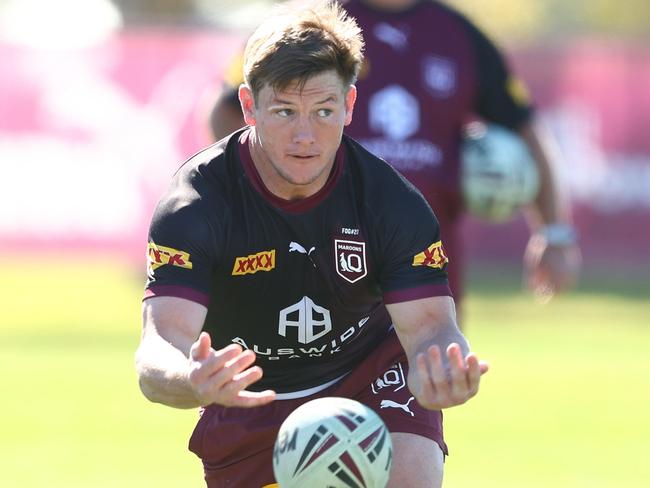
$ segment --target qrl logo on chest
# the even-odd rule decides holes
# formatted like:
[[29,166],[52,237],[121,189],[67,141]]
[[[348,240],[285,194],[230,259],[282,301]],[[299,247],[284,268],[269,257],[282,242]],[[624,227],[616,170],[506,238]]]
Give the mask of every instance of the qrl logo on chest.
[[366,244],[363,242],[336,239],[334,242],[335,248],[335,265],[337,274],[350,283],[354,283],[362,279],[367,275],[366,255]]

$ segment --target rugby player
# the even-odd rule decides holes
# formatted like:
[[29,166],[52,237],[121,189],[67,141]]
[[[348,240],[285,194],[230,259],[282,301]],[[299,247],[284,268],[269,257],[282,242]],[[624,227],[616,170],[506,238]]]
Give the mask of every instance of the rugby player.
[[438,222],[422,194],[394,169],[342,133],[351,122],[357,93],[354,83],[362,62],[363,37],[355,21],[335,4],[322,4],[307,8],[282,11],[266,20],[248,40],[244,60],[245,83],[237,91],[247,126],[197,154],[180,167],[154,213],[149,233],[148,278],[143,305],[143,334],[135,359],[141,389],[148,400],[179,408],[201,408],[201,416],[190,439],[189,448],[202,459],[207,487],[261,487],[273,485],[272,452],[279,425],[298,405],[320,396],[352,397],[377,411],[391,432],[394,456],[389,487],[440,487],[447,448],[443,437],[441,409],[463,404],[477,393],[481,376],[489,367],[474,354],[458,327],[446,272],[447,259]]

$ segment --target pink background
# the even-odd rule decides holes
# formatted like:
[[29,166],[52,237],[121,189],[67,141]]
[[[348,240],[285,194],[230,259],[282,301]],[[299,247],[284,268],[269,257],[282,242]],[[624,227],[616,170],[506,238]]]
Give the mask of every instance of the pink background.
[[[210,141],[207,131],[207,111],[218,88],[220,75],[242,41],[228,34],[188,31],[167,32],[153,31],[127,31],[92,49],[73,51],[30,49],[0,42],[0,161],[4,177],[0,184],[0,247],[5,251],[83,251],[108,253],[142,261],[145,251],[147,226],[154,205],[178,164]],[[516,52],[511,60],[534,93],[543,120],[557,140],[563,157],[560,175],[570,194],[585,257],[650,263],[650,49],[583,41],[557,49],[533,48]],[[469,219],[466,231],[468,248],[476,259],[520,258],[527,235],[522,219],[503,225],[491,226]]]

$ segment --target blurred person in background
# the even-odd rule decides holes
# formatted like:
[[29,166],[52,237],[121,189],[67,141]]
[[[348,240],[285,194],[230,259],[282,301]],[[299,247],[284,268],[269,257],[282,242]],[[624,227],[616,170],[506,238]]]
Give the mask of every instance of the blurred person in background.
[[[523,82],[513,75],[496,45],[463,15],[441,2],[428,0],[349,0],[342,4],[361,26],[366,44],[366,58],[357,82],[360,94],[355,109],[355,117],[346,132],[375,154],[379,155],[402,173],[423,193],[440,222],[450,261],[448,268],[450,284],[459,310],[463,294],[464,255],[461,240],[461,227],[464,210],[460,186],[460,152],[463,128],[475,117],[512,129],[522,137],[531,152],[539,171],[541,183],[538,196],[526,215],[531,234],[524,256],[524,280],[536,295],[547,298],[572,286],[576,281],[580,265],[580,254],[568,204],[561,195],[553,168],[552,154],[535,121],[535,114]],[[210,122],[213,135],[217,141],[243,125],[242,115],[237,96],[238,86],[242,82],[241,61],[238,57],[224,76],[224,85],[211,113]]]
[[[272,450],[280,424],[296,407],[312,399],[327,396],[351,398],[370,406],[385,421],[393,442],[390,487],[440,487],[445,453],[441,409],[464,403],[476,394],[487,364],[480,362],[457,327],[438,222],[422,195],[395,170],[342,133],[350,123],[357,92],[354,83],[362,61],[362,38],[358,26],[335,3],[268,18],[252,35],[245,50],[245,82],[238,91],[247,126],[195,155],[180,168],[156,209],[150,226],[148,279],[143,307],[143,335],[135,358],[142,393],[152,401],[179,408],[204,408],[190,441],[190,449],[202,458],[208,487],[259,487],[273,484]],[[387,386],[382,380],[388,374],[392,379]]]

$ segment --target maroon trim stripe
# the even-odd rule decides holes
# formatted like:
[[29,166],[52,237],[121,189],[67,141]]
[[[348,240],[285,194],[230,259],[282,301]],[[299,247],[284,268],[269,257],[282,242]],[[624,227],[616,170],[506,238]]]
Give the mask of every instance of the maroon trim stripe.
[[152,285],[145,290],[143,301],[151,297],[164,296],[168,296],[186,299],[208,307],[210,302],[209,295],[188,287],[175,285]]
[[436,284],[432,285],[426,285],[415,288],[411,288],[386,292],[383,296],[385,304],[399,303],[414,300],[438,296],[453,296],[448,284]]

